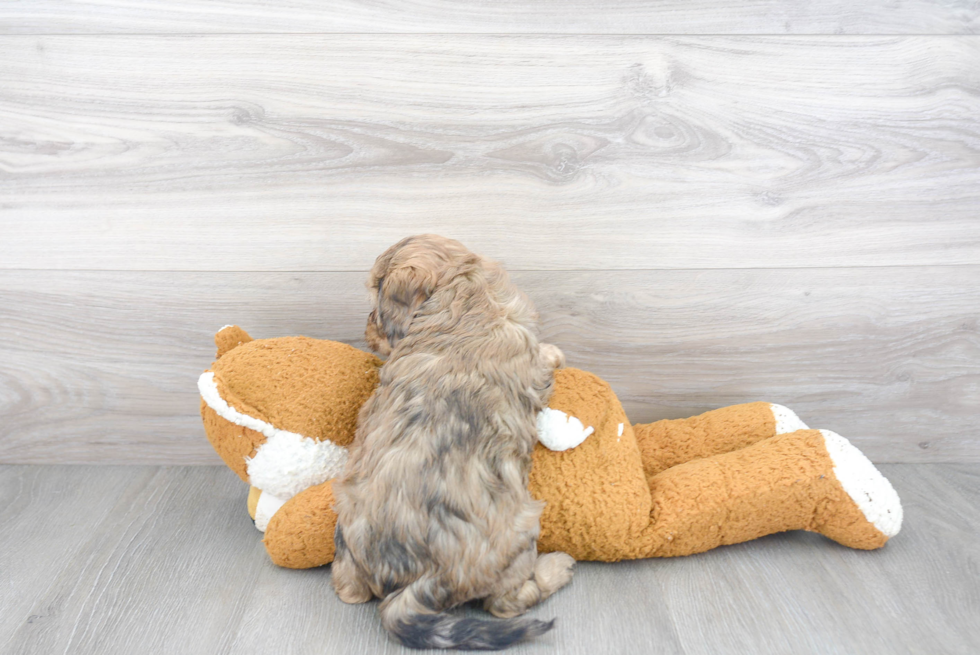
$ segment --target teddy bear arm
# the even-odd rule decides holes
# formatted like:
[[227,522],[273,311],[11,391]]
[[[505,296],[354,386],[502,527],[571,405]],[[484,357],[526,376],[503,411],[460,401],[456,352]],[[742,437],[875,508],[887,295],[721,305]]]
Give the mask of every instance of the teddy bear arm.
[[332,487],[334,480],[329,480],[305,490],[289,499],[269,520],[263,541],[271,560],[278,566],[296,569],[314,568],[331,563],[334,557],[334,532],[336,527],[337,517],[333,509],[334,499]]
[[547,503],[541,515],[541,532],[538,545],[542,552],[562,551],[579,560],[615,561],[633,556],[630,547],[649,522],[651,504],[649,491],[632,428],[618,399],[609,385],[594,375],[571,367],[555,372],[555,388],[549,408],[558,414],[552,417],[560,425],[567,421],[569,429],[586,437],[572,447],[552,449],[543,442],[534,448],[529,485],[532,496]]

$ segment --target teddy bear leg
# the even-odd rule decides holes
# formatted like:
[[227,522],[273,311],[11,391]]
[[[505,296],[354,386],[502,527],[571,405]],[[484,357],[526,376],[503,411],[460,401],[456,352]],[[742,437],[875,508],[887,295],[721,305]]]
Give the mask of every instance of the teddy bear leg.
[[254,486],[250,487],[247,502],[248,513],[256,528],[261,532],[265,532],[270,520],[289,499],[275,496],[271,493],[265,492]]
[[273,564],[287,568],[302,569],[318,567],[332,562],[335,554],[334,534],[337,518],[333,509],[334,499],[331,480],[302,491],[285,502],[269,519],[263,540]]
[[665,470],[682,463],[698,459],[735,451],[773,436],[808,428],[789,408],[765,402],[755,402],[721,408],[685,419],[663,420],[647,424],[637,424],[633,427],[648,480]]
[[677,556],[702,552],[721,545],[739,543],[781,531],[800,529],[815,531],[851,548],[872,549],[881,547],[901,528],[902,510],[898,496],[890,484],[857,448],[835,433],[821,430],[802,430],[769,438],[732,452],[683,463],[654,476],[651,482],[652,509],[651,522],[636,549],[636,557]]

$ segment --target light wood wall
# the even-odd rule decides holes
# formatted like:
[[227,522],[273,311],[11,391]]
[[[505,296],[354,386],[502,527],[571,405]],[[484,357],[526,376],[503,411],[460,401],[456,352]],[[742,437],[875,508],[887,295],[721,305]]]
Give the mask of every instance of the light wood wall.
[[213,357],[212,333],[226,323],[238,323],[258,338],[297,333],[363,345],[365,272],[377,254],[402,236],[423,231],[447,234],[506,264],[540,309],[544,337],[564,348],[570,364],[594,371],[613,384],[634,422],[689,415],[719,406],[761,398],[791,406],[809,423],[845,434],[877,461],[980,461],[980,10],[973,2],[734,2],[730,3],[538,2],[410,3],[227,2],[55,3],[0,3],[0,462],[217,463],[199,424],[195,379]]

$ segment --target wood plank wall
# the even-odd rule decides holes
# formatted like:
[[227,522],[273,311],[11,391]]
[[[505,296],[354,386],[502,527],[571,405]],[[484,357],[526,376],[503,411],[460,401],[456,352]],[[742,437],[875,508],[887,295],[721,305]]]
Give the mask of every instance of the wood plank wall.
[[464,6],[439,0],[400,6],[368,2],[59,2],[0,3],[0,463],[218,463],[200,428],[195,380],[213,356],[212,333],[226,323],[239,323],[257,337],[304,334],[363,345],[365,272],[377,254],[405,234],[441,232],[505,263],[540,308],[544,337],[565,349],[570,364],[594,371],[613,384],[634,422],[689,415],[718,406],[759,399],[787,404],[811,424],[847,435],[877,461],[980,461],[980,9],[975,2],[661,2],[474,2]]

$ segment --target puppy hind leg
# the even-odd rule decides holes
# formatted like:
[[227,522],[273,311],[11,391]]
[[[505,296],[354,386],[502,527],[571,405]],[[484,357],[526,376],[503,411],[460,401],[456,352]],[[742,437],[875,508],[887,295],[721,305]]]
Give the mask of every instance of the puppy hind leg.
[[572,578],[575,561],[571,556],[563,552],[553,552],[539,555],[536,562],[534,572],[534,579],[542,593],[539,602],[544,600],[570,582]]
[[338,526],[335,533],[336,556],[331,566],[331,581],[338,596],[343,602],[350,604],[364,603],[372,599],[373,595],[368,584],[364,579],[344,541],[340,526]]
[[339,557],[332,563],[331,568],[332,583],[339,598],[344,602],[350,604],[357,604],[366,602],[372,599],[373,595],[368,585],[360,575],[349,554],[343,557]]
[[553,552],[537,556],[531,575],[522,582],[486,599],[484,608],[497,617],[508,618],[522,614],[530,607],[544,600],[571,581],[575,560],[564,552]]

